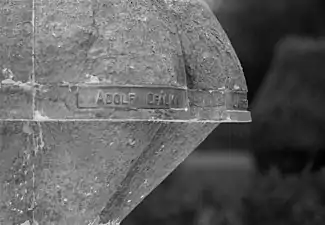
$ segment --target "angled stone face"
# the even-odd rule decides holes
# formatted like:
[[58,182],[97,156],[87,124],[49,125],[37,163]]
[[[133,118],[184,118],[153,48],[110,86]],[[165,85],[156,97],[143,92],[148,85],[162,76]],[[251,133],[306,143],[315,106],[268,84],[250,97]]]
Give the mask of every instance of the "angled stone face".
[[21,224],[27,220],[35,220],[40,224],[88,224],[96,219],[105,224],[110,221],[120,221],[153,189],[174,169],[187,157],[190,153],[217,125],[209,124],[194,126],[188,123],[171,123],[135,122],[117,123],[88,121],[36,122],[5,121],[0,124],[1,139],[0,146],[0,184],[0,222],[6,224]]
[[33,88],[32,83],[33,64],[32,53],[33,46],[32,5],[32,0],[26,1],[1,1],[0,4],[0,119],[31,119],[32,117]]

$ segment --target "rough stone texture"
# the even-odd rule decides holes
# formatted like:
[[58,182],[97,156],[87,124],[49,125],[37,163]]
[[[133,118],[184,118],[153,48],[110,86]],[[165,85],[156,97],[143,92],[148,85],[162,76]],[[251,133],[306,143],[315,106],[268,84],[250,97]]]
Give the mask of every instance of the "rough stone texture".
[[189,76],[188,80],[188,84],[191,88],[203,90],[215,90],[219,88],[225,88],[229,90],[240,90],[247,91],[246,83],[240,63],[231,45],[229,40],[217,19],[204,2],[199,0],[188,0],[186,1],[169,1],[169,8],[179,15],[178,28],[179,26],[181,42],[183,47],[187,76]]
[[292,148],[316,150],[324,146],[324,138],[325,110],[324,103],[325,93],[324,89],[325,75],[325,44],[324,40],[316,40],[292,38],[287,38],[278,46],[272,67],[260,90],[257,98],[252,107],[252,116],[254,119],[252,125],[252,135],[255,148],[267,149],[282,148]]
[[[87,0],[77,1],[45,0],[16,2],[8,0],[2,5],[3,16],[1,23],[3,29],[1,43],[1,61],[2,67],[0,97],[0,118],[13,119],[43,118],[60,119],[128,119],[195,120],[228,120],[230,116],[226,110],[246,111],[247,106],[247,89],[243,72],[237,57],[226,35],[214,15],[205,3],[197,0],[178,1],[148,0],[131,1],[121,0],[107,0],[103,1]],[[181,109],[139,109],[137,113],[129,109],[109,109],[81,110],[77,105],[79,89],[72,91],[70,87],[74,85],[87,85],[91,83],[106,85],[132,85],[165,86],[179,88],[186,92],[189,88],[187,107]],[[201,101],[202,96],[209,101]]]
[[[163,4],[159,4],[149,1],[109,1],[80,1],[80,3],[73,1],[64,2],[60,1],[44,1],[36,12],[37,18],[36,55],[37,59],[36,81],[45,84],[58,83],[63,81],[70,82],[85,82],[87,73],[98,77],[100,81],[112,84],[161,84],[165,85],[173,84],[179,86],[185,85],[185,73],[181,63],[181,50],[176,28],[173,22],[173,18],[168,16],[163,10]],[[177,79],[184,79],[178,83]]]
[[[214,16],[204,3],[195,0],[179,1],[128,1],[124,0],[88,1],[57,1],[35,1],[34,72],[33,80],[35,90],[27,89],[25,82],[24,90],[29,90],[36,95],[31,100],[35,108],[33,120],[28,121],[2,121],[0,126],[0,223],[11,225],[21,224],[27,221],[47,225],[64,225],[117,224],[154,188],[182,161],[193,151],[222,120],[237,119],[223,113],[226,108],[245,111],[247,107],[245,96],[247,90],[241,67],[228,39]],[[165,110],[132,111],[108,110],[100,112],[90,111],[83,115],[74,112],[77,88],[73,84],[88,84],[94,81],[101,84],[140,85],[162,85],[174,87],[194,89],[198,93],[191,95],[192,103],[189,113]],[[140,122],[87,121],[68,121],[64,119],[86,119],[94,118],[109,119],[112,114],[117,118],[127,119],[140,118],[153,120]],[[213,119],[214,123],[155,122],[160,118],[173,120],[178,117],[184,120],[207,118]],[[6,109],[12,107],[12,103],[7,107],[1,107],[4,116],[14,114]],[[60,122],[49,121],[50,118],[63,119]],[[229,92],[239,92],[238,96],[228,95]],[[217,93],[209,93],[214,89]]]
[[0,184],[0,223],[8,225],[15,224],[21,224],[28,220],[37,222],[43,225],[87,225],[94,221],[98,223],[119,222],[155,187],[174,169],[185,159],[188,155],[217,125],[213,124],[168,123],[146,122],[128,122],[124,123],[67,121],[57,122],[18,122],[9,121],[0,123]]
[[30,84],[33,70],[32,53],[33,44],[32,43],[32,0],[20,1],[13,1],[8,0],[0,2],[0,119],[32,119],[32,87]]
[[[86,74],[95,75],[100,81],[111,84],[149,84],[186,86],[185,78],[188,74],[188,82],[191,88],[212,90],[226,87],[234,91],[234,86],[238,85],[240,89],[247,90],[240,64],[226,35],[214,15],[205,4],[196,0],[178,1],[129,1],[123,0],[89,1],[59,1],[42,1],[36,9],[36,44],[35,49],[37,61],[36,80],[43,84],[57,84],[64,81],[69,82],[84,82],[88,80]],[[185,67],[183,57],[185,58]]]
[[[69,118],[78,118],[91,119],[106,118],[117,119],[126,114],[126,118],[142,119],[141,115],[147,114],[146,118],[175,119],[201,119],[221,120],[228,116],[221,115],[226,109],[233,110],[247,109],[246,93],[247,89],[245,80],[240,63],[227,37],[216,18],[205,3],[196,0],[178,1],[151,1],[147,0],[135,1],[118,0],[92,1],[55,1],[41,1],[36,8],[35,61],[35,80],[43,86],[37,90],[36,100],[36,109],[42,116],[56,119]],[[141,110],[137,112],[109,109],[84,112],[76,108],[76,92],[71,92],[67,86],[75,84],[89,84],[90,82],[99,84],[112,85],[162,85],[166,86],[192,89],[200,92],[205,91],[207,96],[211,99],[217,99],[212,106],[201,101],[199,107],[195,103],[200,93],[189,94],[190,102],[190,110],[181,112],[176,110]],[[236,101],[229,100],[229,106],[225,102],[226,96],[228,92],[243,95],[242,100]],[[214,95],[208,91],[217,91]],[[219,94],[221,98],[213,96]]]

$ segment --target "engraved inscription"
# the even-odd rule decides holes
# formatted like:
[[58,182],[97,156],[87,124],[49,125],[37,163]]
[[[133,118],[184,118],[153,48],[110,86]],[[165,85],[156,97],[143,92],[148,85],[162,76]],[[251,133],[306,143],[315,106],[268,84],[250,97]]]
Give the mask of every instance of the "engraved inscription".
[[147,94],[147,103],[148,105],[165,106],[177,105],[177,97],[172,94],[166,94],[162,92],[160,94],[150,93]]
[[136,96],[136,94],[134,93],[127,93],[129,94],[121,93],[113,93],[109,92],[105,93],[101,90],[99,90],[97,96],[96,101],[97,105],[110,105],[114,106],[127,105],[132,105],[133,102]]
[[77,104],[78,102],[78,108],[100,108],[115,107],[120,108],[153,109],[187,108],[187,97],[186,90],[182,89],[157,87],[153,88],[149,87],[117,87],[103,86],[101,87],[83,87],[79,90],[78,95]]

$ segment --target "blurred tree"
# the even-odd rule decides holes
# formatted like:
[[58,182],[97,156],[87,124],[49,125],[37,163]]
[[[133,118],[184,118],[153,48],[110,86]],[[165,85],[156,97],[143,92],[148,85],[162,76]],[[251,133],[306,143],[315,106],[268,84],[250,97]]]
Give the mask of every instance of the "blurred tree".
[[258,164],[260,170],[268,164],[278,165],[281,170],[301,172],[302,168],[316,157],[317,161],[312,169],[315,171],[324,166],[324,159],[318,158],[324,155],[323,153],[316,153],[325,149],[325,107],[324,103],[325,95],[325,40],[316,40],[308,38],[304,38],[290,37],[285,39],[278,45],[272,66],[254,102],[252,109],[252,113],[253,121],[251,125],[252,129],[252,144]]
[[214,12],[219,19],[230,39],[242,63],[247,80],[249,92],[249,101],[251,102],[262,81],[264,76],[269,68],[273,55],[273,51],[274,47],[279,40],[285,36],[292,34],[303,36],[317,37],[325,35],[325,5],[324,0],[247,0],[243,1],[239,0],[223,1],[221,5],[214,9]]

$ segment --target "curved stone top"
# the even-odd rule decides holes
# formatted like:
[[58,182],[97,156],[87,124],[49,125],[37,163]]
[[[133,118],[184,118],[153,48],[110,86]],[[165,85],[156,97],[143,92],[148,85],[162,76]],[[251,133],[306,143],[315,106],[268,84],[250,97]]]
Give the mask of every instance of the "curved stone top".
[[[4,75],[0,92],[0,103],[5,105],[6,110],[0,110],[0,118],[6,119],[141,119],[176,120],[249,121],[251,116],[247,112],[247,87],[240,63],[226,35],[215,16],[204,2],[199,0],[139,0],[135,1],[121,0],[64,0],[43,0],[24,7],[12,6],[18,13],[25,12],[30,17],[21,21],[25,30],[30,28],[28,20],[34,25],[33,29],[20,51],[29,52],[22,57],[29,58],[31,66],[28,73],[16,67],[12,57],[0,68],[14,75],[10,78]],[[16,43],[24,33],[20,32],[16,39],[9,39]],[[8,92],[16,93],[9,97]],[[245,119],[238,119],[244,115]],[[13,49],[14,44],[8,48]],[[23,92],[21,86],[25,86]]]

